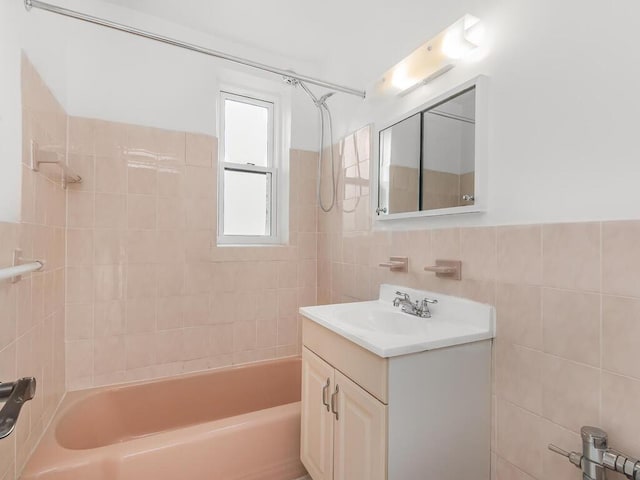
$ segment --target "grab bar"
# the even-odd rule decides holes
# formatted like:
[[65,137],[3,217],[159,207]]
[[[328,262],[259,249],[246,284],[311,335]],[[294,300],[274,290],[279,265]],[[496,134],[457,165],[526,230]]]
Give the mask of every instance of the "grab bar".
[[21,409],[26,402],[34,398],[36,390],[36,379],[33,377],[27,377],[19,379],[15,382],[0,383],[0,398],[8,398],[6,402],[0,411],[0,439],[5,438],[11,434],[15,428]]

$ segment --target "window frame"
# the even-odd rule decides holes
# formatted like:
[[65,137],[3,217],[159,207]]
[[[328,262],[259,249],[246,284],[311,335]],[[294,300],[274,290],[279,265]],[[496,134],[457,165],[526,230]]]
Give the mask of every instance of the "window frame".
[[[282,239],[278,211],[281,203],[279,188],[279,176],[281,171],[278,151],[277,132],[278,128],[277,121],[278,102],[276,98],[255,92],[240,91],[230,88],[220,89],[220,124],[218,174],[217,245],[270,245],[282,243]],[[269,235],[224,235],[224,201],[225,171],[233,171],[267,175],[270,179],[269,200],[267,204],[267,220],[269,228]],[[225,108],[227,100],[262,107],[268,109],[267,135],[267,167],[250,164],[243,164],[225,161],[225,141],[226,137],[225,122]]]

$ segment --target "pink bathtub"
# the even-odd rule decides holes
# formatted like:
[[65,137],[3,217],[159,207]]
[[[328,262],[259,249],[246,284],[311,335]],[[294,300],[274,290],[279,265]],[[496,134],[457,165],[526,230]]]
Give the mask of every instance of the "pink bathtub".
[[289,358],[157,381],[68,393],[60,410],[22,474],[22,480],[181,480],[291,480],[304,476],[306,472],[299,460],[300,418],[300,358]]

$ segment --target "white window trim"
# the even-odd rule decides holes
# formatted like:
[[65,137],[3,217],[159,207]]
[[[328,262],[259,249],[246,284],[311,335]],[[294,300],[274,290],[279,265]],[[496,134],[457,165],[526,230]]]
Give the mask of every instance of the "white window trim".
[[[245,245],[275,245],[285,243],[287,239],[287,231],[284,221],[278,213],[283,211],[283,206],[288,198],[283,193],[284,187],[289,183],[282,181],[284,166],[288,156],[284,154],[280,138],[282,134],[281,108],[278,96],[266,94],[245,89],[230,87],[220,87],[220,114],[219,118],[220,124],[218,174],[217,244],[222,246]],[[270,206],[270,235],[224,235],[224,175],[225,169],[259,173],[271,173]],[[267,108],[269,112],[268,133],[268,168],[254,165],[225,162],[225,99],[234,100]]]

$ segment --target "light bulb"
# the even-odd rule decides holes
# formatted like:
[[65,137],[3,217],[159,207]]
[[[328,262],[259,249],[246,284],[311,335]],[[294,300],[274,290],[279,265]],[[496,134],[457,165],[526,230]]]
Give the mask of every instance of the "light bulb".
[[393,72],[391,82],[394,87],[400,90],[405,90],[409,88],[415,84],[416,80],[411,78],[408,74],[406,65],[402,63],[396,67]]

